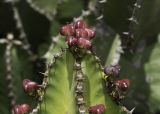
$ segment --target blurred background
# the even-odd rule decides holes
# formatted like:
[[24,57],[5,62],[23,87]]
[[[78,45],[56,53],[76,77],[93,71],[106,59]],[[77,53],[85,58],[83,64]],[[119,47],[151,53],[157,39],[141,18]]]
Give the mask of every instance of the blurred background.
[[[130,110],[135,107],[134,114],[160,114],[160,41],[160,0],[110,0],[106,1],[100,0],[0,0],[0,75],[0,110],[1,114],[9,114],[6,110],[9,106],[6,89],[8,85],[5,83],[6,73],[3,67],[5,65],[3,56],[4,52],[3,39],[6,39],[7,34],[11,32],[14,36],[14,39],[22,41],[25,46],[30,46],[31,53],[37,56],[42,56],[48,49],[51,43],[52,43],[56,40],[55,36],[58,35],[61,26],[72,21],[81,15],[88,24],[96,29],[97,34],[93,44],[97,54],[102,60],[102,64],[106,66],[112,64],[119,63],[121,67],[120,77],[126,77],[131,80],[132,84],[123,102],[128,109]],[[28,65],[25,53],[23,55],[18,58],[14,50],[13,55],[14,72],[15,78],[13,82],[17,88],[15,91],[20,91],[20,80],[24,79],[23,75],[33,74],[31,78],[40,82],[41,82],[41,77],[37,72],[43,71],[43,61],[38,59],[32,62],[32,65]],[[19,92],[18,99],[24,99],[22,96],[23,92]],[[23,51],[16,47],[15,50],[20,50],[16,53],[24,53]],[[22,62],[25,64],[18,66],[17,62]],[[129,32],[129,35],[123,34],[123,32]],[[23,61],[25,57],[26,61]],[[20,68],[23,68],[21,71]],[[25,72],[23,72],[24,68]]]

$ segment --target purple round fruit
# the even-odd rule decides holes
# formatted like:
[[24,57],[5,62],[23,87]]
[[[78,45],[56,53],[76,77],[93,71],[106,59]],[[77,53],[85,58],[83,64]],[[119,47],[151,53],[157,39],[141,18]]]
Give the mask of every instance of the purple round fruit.
[[92,105],[89,109],[89,114],[104,114],[106,109],[105,105],[101,104],[93,106]]
[[28,114],[29,113],[31,109],[29,105],[27,104],[24,104],[20,105],[15,105],[13,108],[13,110],[14,114]]
[[23,88],[26,93],[31,93],[35,91],[40,88],[40,85],[37,85],[39,84],[28,79],[24,79],[23,82]]
[[119,65],[115,65],[113,66],[109,66],[104,68],[104,73],[109,76],[118,76],[119,75],[120,67]]
[[129,88],[130,84],[130,80],[128,79],[125,79],[121,80],[117,80],[116,83],[117,87],[122,91],[125,91]]

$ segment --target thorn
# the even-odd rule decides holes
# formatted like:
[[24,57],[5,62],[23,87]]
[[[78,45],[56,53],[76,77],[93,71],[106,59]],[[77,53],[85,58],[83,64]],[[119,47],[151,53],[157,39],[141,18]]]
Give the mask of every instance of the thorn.
[[4,0],[5,3],[12,3],[14,1],[12,0]]
[[73,18],[74,23],[75,22],[79,20],[81,20],[85,17],[91,14],[91,11],[89,10],[82,10],[82,12],[80,16],[76,18]]
[[106,0],[100,0],[99,3],[106,3],[108,1]]
[[142,8],[141,7],[139,4],[135,3],[134,6],[138,8]]
[[133,17],[129,18],[128,20],[135,23],[136,24],[138,24],[138,21]]
[[0,44],[8,43],[7,42],[7,40],[3,38],[4,39],[0,39]]
[[64,52],[68,50],[68,48],[65,48],[61,47],[61,51]]
[[9,33],[8,35],[7,33],[7,39],[9,40],[13,40],[14,38],[13,34]]
[[90,55],[91,54],[92,54],[90,50],[86,50],[88,51],[86,53]]
[[82,20],[83,18],[81,15],[80,17],[74,18],[73,19],[74,22],[77,22],[78,20]]
[[130,111],[125,107],[123,105],[122,110],[124,111],[128,114],[132,114],[135,109],[135,107]]
[[88,10],[82,10],[82,15],[84,16],[88,16],[91,12]]
[[134,112],[135,108],[135,106],[133,109],[129,111],[129,114],[132,114]]
[[52,37],[52,41],[53,43],[57,43],[59,40],[59,36],[54,36],[56,37]]
[[122,34],[127,35],[129,35],[129,32],[122,32]]
[[134,39],[134,35],[132,33],[130,36],[130,39]]
[[21,41],[15,40],[12,42],[16,45],[22,45],[23,43]]
[[41,74],[45,76],[49,76],[45,73],[39,72]]
[[104,17],[102,13],[100,16],[95,19],[98,20],[104,19],[102,18]]
[[121,46],[117,51],[120,53],[124,53],[124,51]]
[[54,59],[55,59],[59,58],[60,54],[61,53],[57,53],[54,55]]

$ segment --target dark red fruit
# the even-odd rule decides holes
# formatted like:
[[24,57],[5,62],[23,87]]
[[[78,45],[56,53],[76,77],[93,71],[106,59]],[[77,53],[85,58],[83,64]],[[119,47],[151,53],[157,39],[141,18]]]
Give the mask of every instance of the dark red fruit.
[[23,82],[23,88],[26,93],[30,93],[34,92],[38,89],[40,88],[40,84],[39,86],[37,83],[27,79],[24,79]]
[[118,88],[122,91],[125,91],[129,88],[130,84],[130,80],[128,79],[122,79],[124,80],[120,80],[116,81],[116,84]]
[[98,104],[100,105],[96,105],[89,108],[89,114],[104,114],[106,109],[106,107],[102,104]]
[[114,76],[118,76],[119,75],[120,67],[119,65],[115,65],[113,66],[109,66],[104,68],[104,73],[109,76],[113,75]]
[[13,110],[14,114],[28,114],[29,113],[31,109],[29,105],[27,104],[24,104],[20,105],[15,105],[13,108]]
[[70,46],[77,46],[78,40],[78,39],[71,36],[68,36],[67,39],[67,44]]
[[78,20],[80,21],[75,22],[75,29],[82,29],[87,27],[87,24],[82,20]]
[[91,41],[83,38],[79,38],[77,44],[79,48],[91,49],[92,46]]
[[75,34],[76,38],[80,38],[93,39],[91,38],[95,37],[95,31],[91,29],[86,28],[84,29],[76,29],[76,30]]
[[73,36],[75,32],[75,29],[73,24],[68,24],[66,25],[61,27],[60,32],[61,35],[66,36]]
[[80,37],[84,38],[88,38],[88,32],[83,29],[76,29],[75,34],[76,39],[77,38],[82,38]]
[[94,36],[95,38],[96,32],[94,30],[87,28],[85,28],[85,32],[86,30],[88,34],[88,36],[91,40]]

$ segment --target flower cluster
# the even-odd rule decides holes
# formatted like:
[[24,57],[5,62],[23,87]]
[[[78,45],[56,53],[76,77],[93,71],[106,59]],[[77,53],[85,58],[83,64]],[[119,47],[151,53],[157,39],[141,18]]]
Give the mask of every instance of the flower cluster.
[[23,104],[19,105],[15,105],[13,109],[14,114],[28,114],[31,109],[29,105],[27,104]]
[[79,20],[79,21],[62,26],[60,30],[60,34],[66,37],[66,41],[69,47],[75,47],[87,49],[91,49],[92,48],[92,44],[91,41],[95,36],[95,31],[87,26],[87,25],[83,20]]
[[[113,78],[117,78],[119,76],[120,66],[118,65],[110,65],[112,66],[108,66],[104,68],[104,71],[105,75]],[[115,81],[115,84],[119,90],[123,92],[127,91],[130,85],[130,80],[128,79],[121,79],[123,80],[119,80]]]

